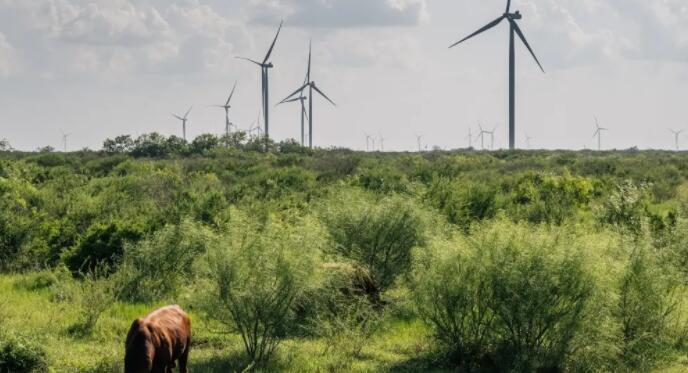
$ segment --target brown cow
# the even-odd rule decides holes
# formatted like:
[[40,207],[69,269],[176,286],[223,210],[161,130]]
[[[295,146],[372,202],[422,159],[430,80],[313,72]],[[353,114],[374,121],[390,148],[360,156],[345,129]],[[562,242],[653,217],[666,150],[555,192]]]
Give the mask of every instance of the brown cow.
[[161,308],[133,322],[127,337],[125,355],[125,373],[171,373],[175,367],[175,361],[179,361],[180,373],[187,373],[187,363],[191,339],[191,324],[188,315],[178,306],[174,305]]

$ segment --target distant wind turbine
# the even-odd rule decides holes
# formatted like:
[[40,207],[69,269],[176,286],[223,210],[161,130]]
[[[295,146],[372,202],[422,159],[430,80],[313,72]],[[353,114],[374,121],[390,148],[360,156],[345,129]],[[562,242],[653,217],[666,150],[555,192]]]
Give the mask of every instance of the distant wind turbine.
[[234,86],[231,91],[229,97],[224,105],[214,105],[211,107],[223,108],[225,111],[225,117],[226,121],[225,128],[225,135],[228,136],[230,132],[232,123],[230,122],[229,117],[229,110],[231,107],[230,103],[236,89],[237,83],[235,82]]
[[601,149],[601,135],[603,131],[608,131],[609,129],[601,127],[597,118],[598,117],[594,117],[595,120],[596,130],[592,138],[597,137],[598,141],[598,151],[602,150]]
[[521,12],[510,13],[511,4],[511,0],[507,0],[505,13],[496,19],[472,34],[456,43],[452,44],[450,48],[454,47],[469,39],[470,39],[496,26],[505,19],[509,22],[510,26],[509,68],[509,147],[511,150],[515,149],[515,98],[515,36],[517,35],[526,47],[544,74],[544,69],[527,41],[516,21],[522,18]]
[[673,133],[675,137],[675,146],[677,151],[680,150],[679,143],[680,135],[685,131],[683,130],[678,130],[678,131],[671,129],[668,130]]
[[309,107],[308,111],[309,129],[309,147],[313,148],[313,105],[314,97],[313,92],[314,90],[334,106],[337,105],[317,87],[315,82],[311,80],[312,42],[309,46],[309,51],[306,77],[304,85],[285,98],[281,103],[286,102],[298,94],[303,95],[304,91],[308,88],[308,95]]
[[468,134],[467,138],[469,142],[469,149],[473,148],[473,146],[472,141],[473,143],[472,129],[473,128],[469,127]]
[[424,136],[425,135],[421,135],[415,134],[417,140],[418,150],[420,152],[422,152],[422,140]]
[[384,141],[388,139],[382,136],[384,135],[380,134],[379,133],[379,137],[380,149],[381,152],[384,152]]
[[236,57],[236,58],[248,61],[257,65],[261,68],[261,81],[262,103],[262,108],[264,116],[265,133],[266,141],[266,152],[269,138],[269,70],[275,67],[269,60],[273,51],[280,32],[283,25],[283,20],[280,24],[274,39],[269,49],[262,62],[258,62],[244,57]]
[[533,139],[526,131],[525,135],[527,147],[527,149],[530,149],[531,147],[531,140]]
[[183,132],[183,139],[186,140],[186,127],[188,120],[188,116],[193,108],[193,106],[191,106],[183,117],[181,117],[175,114],[172,114],[172,116],[176,118],[182,122]]
[[370,141],[372,137],[372,136],[368,134],[365,131],[363,132],[366,138],[366,150],[367,152],[370,151]]
[[491,131],[484,131],[485,133],[490,135],[491,140],[491,144],[490,146],[491,150],[494,150],[494,138],[495,132],[498,127],[499,126],[495,126]]
[[306,109],[305,103],[308,99],[300,93],[299,97],[292,99],[284,101],[284,103],[299,102],[301,107],[300,113],[301,121],[301,146],[305,146],[305,120],[308,119],[308,115]]
[[485,149],[484,142],[484,135],[487,134],[488,134],[488,132],[484,130],[481,124],[478,124],[480,131],[476,138],[477,140],[477,137],[480,137],[481,141],[481,150],[483,150]]
[[68,137],[72,136],[71,135],[71,133],[66,133],[63,131],[61,131],[62,135],[63,149],[65,154],[67,151],[67,143]]

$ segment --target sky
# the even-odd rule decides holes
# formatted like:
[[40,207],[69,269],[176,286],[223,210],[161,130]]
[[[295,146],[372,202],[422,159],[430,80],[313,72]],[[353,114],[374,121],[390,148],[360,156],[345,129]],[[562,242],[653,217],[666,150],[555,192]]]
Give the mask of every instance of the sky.
[[[101,149],[103,139],[123,134],[138,135],[151,132],[181,136],[181,123],[169,114],[182,114],[193,104],[187,130],[189,137],[224,131],[224,110],[208,106],[224,103],[234,82],[238,82],[230,119],[242,129],[252,127],[260,113],[260,69],[235,56],[263,59],[281,19],[285,23],[273,54],[270,80],[271,112],[271,136],[277,140],[300,137],[299,104],[274,106],[304,82],[309,39],[313,41],[313,80],[338,105],[334,107],[321,98],[314,100],[314,145],[366,149],[365,133],[385,137],[385,150],[418,150],[416,134],[423,135],[422,147],[467,148],[469,129],[475,138],[479,122],[487,129],[495,128],[495,147],[508,146],[508,27],[505,23],[455,48],[447,47],[504,13],[505,0],[0,0],[0,139],[6,138],[15,149],[30,150],[49,145],[62,150],[62,132],[69,133],[68,150]],[[520,26],[547,72],[541,72],[522,44],[517,45],[517,147],[526,148],[526,134],[530,135],[532,148],[565,149],[596,148],[594,115],[608,131],[603,134],[602,148],[674,148],[674,138],[669,129],[688,129],[688,6],[686,0],[514,0],[512,8],[524,14]],[[682,148],[688,148],[688,133],[681,137]]]

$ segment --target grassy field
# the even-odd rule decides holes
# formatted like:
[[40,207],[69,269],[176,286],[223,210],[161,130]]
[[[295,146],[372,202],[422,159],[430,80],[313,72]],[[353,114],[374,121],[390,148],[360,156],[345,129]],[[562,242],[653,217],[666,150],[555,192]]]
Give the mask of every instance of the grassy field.
[[[116,303],[103,314],[92,334],[85,336],[70,333],[69,327],[78,321],[80,311],[70,303],[52,301],[54,294],[50,289],[26,290],[22,286],[32,275],[0,275],[0,292],[3,326],[30,337],[46,347],[52,372],[119,372],[123,371],[124,341],[132,321],[159,305]],[[366,344],[359,356],[346,356],[330,346],[331,342],[317,338],[288,339],[282,345],[274,362],[259,370],[294,372],[346,371],[368,372],[379,371],[411,372],[420,370],[441,372],[452,370],[430,369],[431,360],[419,360],[418,356],[431,351],[427,328],[421,322],[398,320],[384,324],[381,334]],[[193,372],[228,372],[241,370],[249,365],[243,356],[242,342],[239,335],[223,332],[221,327],[205,322],[191,311],[194,339],[189,368]]]
[[[272,144],[274,153],[255,152],[250,142],[230,149],[214,145],[169,150],[157,136],[135,144],[139,148],[123,153],[0,153],[0,372],[123,372],[124,340],[132,321],[165,304],[179,304],[190,313],[193,325],[191,372],[271,371],[302,372],[485,372],[565,371],[570,372],[688,372],[688,154],[661,152],[432,152],[420,154],[364,154],[344,150],[312,151],[290,144]],[[276,345],[275,355],[251,356],[241,337],[253,333]]]

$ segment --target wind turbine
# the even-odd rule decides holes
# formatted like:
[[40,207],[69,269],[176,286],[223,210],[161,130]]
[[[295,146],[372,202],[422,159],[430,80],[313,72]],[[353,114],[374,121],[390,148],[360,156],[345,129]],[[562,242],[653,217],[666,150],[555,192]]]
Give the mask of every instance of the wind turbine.
[[372,136],[368,134],[365,131],[363,132],[366,138],[366,150],[367,152],[370,151],[370,141],[372,137]]
[[469,149],[472,149],[473,147],[472,141],[473,143],[472,129],[470,126],[469,128],[468,134],[467,138],[469,142]]
[[515,36],[517,35],[531,54],[544,74],[544,69],[537,58],[516,21],[523,18],[519,11],[510,14],[511,4],[511,0],[507,0],[505,13],[496,19],[472,34],[452,45],[448,48],[452,48],[471,38],[480,34],[498,25],[505,19],[509,22],[510,28],[509,66],[509,147],[511,150],[515,149],[515,96]]
[[229,135],[232,123],[230,123],[229,116],[229,110],[231,107],[230,103],[235,91],[237,85],[236,81],[234,85],[229,96],[229,97],[224,105],[214,105],[211,107],[223,108],[225,111],[225,117],[226,121],[225,130],[225,135]]
[[684,131],[685,130],[678,130],[678,131],[671,129],[668,130],[673,133],[675,137],[675,144],[677,152],[679,150],[680,150],[679,144],[679,140],[680,136]]
[[601,135],[603,131],[608,131],[609,129],[601,127],[600,126],[597,117],[594,117],[596,126],[596,130],[593,136],[593,139],[596,135],[598,139],[598,151],[602,150],[601,149]]
[[305,90],[308,89],[308,95],[309,107],[308,111],[309,129],[309,147],[312,148],[313,146],[313,92],[314,90],[334,106],[337,105],[317,87],[315,82],[311,80],[312,45],[310,42],[309,47],[309,51],[306,77],[304,85],[285,98],[280,103],[286,102],[297,94],[302,96]]
[[531,136],[530,137],[526,131],[525,135],[527,147],[529,150],[531,147],[531,141],[533,138]]
[[299,102],[300,102],[301,106],[301,146],[305,146],[305,121],[308,117],[308,115],[306,111],[305,101],[309,100],[302,94],[299,97],[292,99],[284,101],[284,103]]
[[494,134],[498,126],[496,126],[491,130],[493,131],[484,131],[485,133],[490,135],[491,139],[491,147],[490,145],[491,150],[494,150]]
[[388,139],[384,137],[383,136],[380,132],[378,139],[379,139],[380,147],[380,151],[383,152],[384,152],[384,141]]
[[183,138],[186,142],[186,127],[188,120],[188,116],[193,108],[193,106],[191,106],[183,117],[181,117],[175,114],[173,114],[171,115],[181,121],[182,121],[183,133]]
[[484,135],[488,133],[488,132],[484,130],[481,124],[477,125],[479,126],[480,131],[476,138],[477,140],[477,137],[480,137],[481,141],[481,150],[483,150],[485,149],[484,142]]
[[67,143],[68,137],[72,135],[71,133],[69,134],[68,134],[63,131],[61,131],[62,135],[62,139],[63,145],[64,153],[67,153]]
[[422,140],[424,136],[425,135],[421,135],[415,134],[417,140],[418,150],[420,152],[422,152]]
[[236,57],[236,58],[245,60],[258,65],[261,69],[261,81],[262,103],[264,118],[266,145],[266,152],[269,138],[269,70],[275,67],[269,60],[273,51],[280,32],[283,25],[283,21],[281,21],[274,39],[269,49],[262,62],[258,62],[244,57]]

